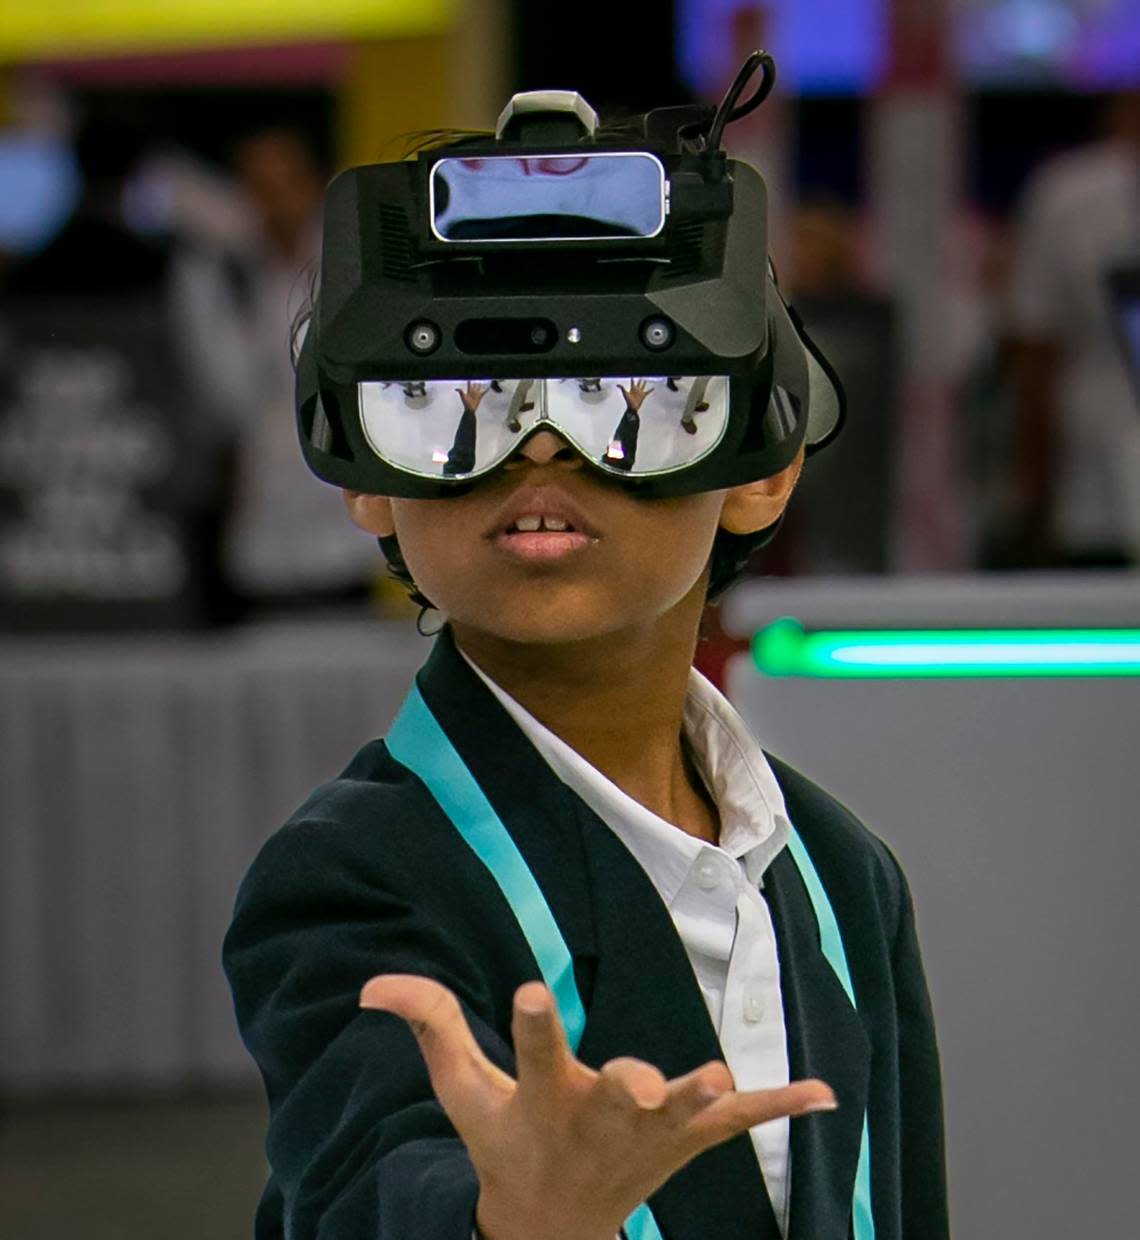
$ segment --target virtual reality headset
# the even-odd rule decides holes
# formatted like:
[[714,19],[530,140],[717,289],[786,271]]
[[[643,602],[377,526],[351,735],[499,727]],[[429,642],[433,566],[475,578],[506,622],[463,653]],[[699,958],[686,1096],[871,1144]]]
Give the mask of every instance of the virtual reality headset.
[[[640,119],[636,132],[607,133],[586,101],[568,91],[516,94],[500,117],[495,135],[444,144],[409,160],[351,168],[335,178],[327,191],[319,291],[297,355],[296,415],[304,457],[317,476],[348,489],[397,497],[442,498],[464,492],[512,456],[529,436],[544,428],[561,434],[593,468],[647,497],[668,497],[745,484],[777,473],[792,462],[802,445],[811,453],[833,439],[844,418],[843,388],[779,291],[767,251],[767,189],[759,172],[720,149],[724,127],[756,107],[771,90],[775,66],[765,53],[752,54],[719,107],[661,108]],[[762,81],[745,103],[738,100],[759,67]]]

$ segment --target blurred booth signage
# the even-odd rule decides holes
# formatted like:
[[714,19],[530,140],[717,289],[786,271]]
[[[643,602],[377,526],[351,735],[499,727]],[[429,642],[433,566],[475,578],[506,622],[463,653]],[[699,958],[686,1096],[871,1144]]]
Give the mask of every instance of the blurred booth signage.
[[213,468],[207,434],[197,434],[186,416],[165,331],[152,305],[52,300],[33,306],[7,307],[0,351],[0,625],[22,629],[196,622],[201,610],[197,521]]
[[120,54],[125,52],[249,43],[292,42],[317,38],[361,37],[391,37],[435,33],[450,27],[457,7],[455,0],[321,0],[274,0],[273,4],[235,4],[230,0],[57,0],[47,5],[26,0],[6,0],[0,7],[0,59],[38,58],[91,53]]

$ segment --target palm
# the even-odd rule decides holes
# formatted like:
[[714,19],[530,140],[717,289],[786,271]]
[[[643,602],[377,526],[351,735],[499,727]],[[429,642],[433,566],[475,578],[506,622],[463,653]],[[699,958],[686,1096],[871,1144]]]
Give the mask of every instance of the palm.
[[678,1169],[703,1150],[767,1120],[834,1105],[830,1089],[819,1081],[807,1081],[770,1091],[734,1092],[728,1067],[716,1060],[670,1082],[649,1063],[630,1058],[614,1059],[595,1071],[573,1056],[547,987],[529,982],[516,991],[512,1031],[516,1055],[517,1081],[491,1063],[478,1045],[452,992],[431,979],[402,975],[374,977],[362,990],[361,1006],[391,1010],[408,1021],[417,1038],[437,1096],[467,1148],[481,1184],[480,1219],[490,1240],[549,1236],[556,1219],[558,1236],[571,1237],[565,1219],[576,1220],[572,1236],[611,1238],[631,1212]]
[[461,398],[465,411],[472,413],[476,411],[483,397],[488,390],[488,386],[483,384],[468,382],[465,389],[455,389]]
[[623,394],[629,407],[636,412],[639,411],[646,398],[654,389],[648,387],[644,380],[639,379],[631,382],[631,385],[628,389],[621,385],[617,385]]

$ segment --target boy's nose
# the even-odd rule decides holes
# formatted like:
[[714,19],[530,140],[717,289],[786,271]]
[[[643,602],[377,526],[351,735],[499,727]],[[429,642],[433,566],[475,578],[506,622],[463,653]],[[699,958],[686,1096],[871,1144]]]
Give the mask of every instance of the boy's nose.
[[540,430],[527,439],[519,448],[508,463],[527,461],[536,464],[545,465],[555,461],[578,465],[582,463],[581,456],[559,433],[549,430]]

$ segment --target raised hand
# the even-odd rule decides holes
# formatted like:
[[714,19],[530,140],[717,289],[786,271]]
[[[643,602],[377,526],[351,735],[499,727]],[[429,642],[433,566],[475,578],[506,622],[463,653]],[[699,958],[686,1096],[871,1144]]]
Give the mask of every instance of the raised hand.
[[767,1120],[835,1108],[834,1094],[822,1081],[808,1080],[775,1090],[736,1092],[727,1065],[714,1060],[670,1082],[651,1064],[632,1058],[613,1059],[596,1072],[572,1054],[550,992],[541,982],[526,983],[515,992],[512,1028],[517,1068],[517,1081],[491,1063],[478,1045],[451,990],[428,978],[395,974],[373,977],[361,991],[361,1006],[395,1012],[408,1022],[419,1043],[436,1095],[468,1150],[481,1186],[476,1219],[487,1240],[612,1240],[630,1213],[666,1180],[699,1153]]
[[488,385],[468,381],[465,390],[459,388],[455,389],[460,396],[464,406],[465,411],[474,414],[488,389]]
[[645,398],[656,389],[647,387],[644,379],[631,380],[629,389],[619,384],[619,389],[625,397],[627,405],[635,412],[639,410]]

